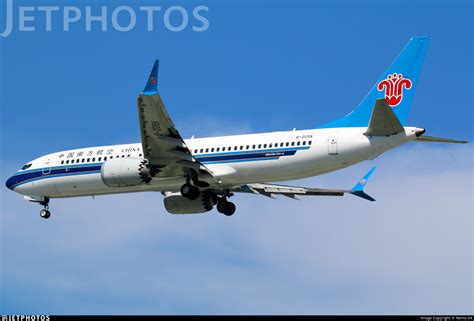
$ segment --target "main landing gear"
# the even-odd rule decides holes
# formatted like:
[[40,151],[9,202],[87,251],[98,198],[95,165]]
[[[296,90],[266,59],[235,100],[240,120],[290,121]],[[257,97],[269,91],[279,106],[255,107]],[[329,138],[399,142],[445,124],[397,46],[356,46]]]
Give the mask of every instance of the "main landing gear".
[[187,198],[191,200],[195,200],[199,197],[200,193],[200,189],[194,186],[189,183],[187,183],[183,185],[182,186],[180,191],[182,196]]
[[[215,195],[216,200],[214,200],[214,204],[218,203],[216,207],[218,212],[223,214],[227,216],[231,216],[235,213],[236,209],[235,204],[227,200],[228,197],[232,196],[232,193],[227,192],[226,194],[220,197]],[[191,200],[197,200],[201,194],[199,188],[195,186],[188,182],[181,186],[180,192],[182,196]]]
[[236,207],[234,203],[228,201],[226,196],[220,197],[217,203],[217,211],[227,216],[231,216],[235,213],[236,209]]

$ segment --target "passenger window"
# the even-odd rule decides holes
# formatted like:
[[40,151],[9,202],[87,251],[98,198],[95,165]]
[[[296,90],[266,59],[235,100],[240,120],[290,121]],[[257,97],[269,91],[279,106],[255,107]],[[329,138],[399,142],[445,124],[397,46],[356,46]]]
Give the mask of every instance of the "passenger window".
[[309,142],[308,140],[308,145],[311,145],[312,143],[311,139]]
[[139,157],[142,157],[142,154],[139,154]]
[[302,145],[306,145],[306,141],[304,141],[303,140]]
[[[107,160],[107,156],[105,156],[104,159],[105,162]],[[111,156],[111,158],[112,158],[112,157]]]
[[291,146],[295,146],[295,142],[291,142]]
[[248,144],[246,147],[246,149],[247,151],[250,147]]
[[101,161],[101,157],[99,157],[98,159],[99,163]]
[[252,149],[255,149],[256,147],[256,145],[252,145]]
[[92,158],[92,162],[95,162],[95,158]]
[[236,146],[234,146],[234,150],[237,150],[238,147]]
[[297,144],[297,146],[300,146],[300,141],[298,141]]
[[90,158],[87,158],[87,162],[90,162]]
[[272,148],[272,144],[270,142],[269,147],[270,148]]
[[286,142],[286,146],[288,147],[289,146],[289,142]]
[[69,160],[66,160],[66,164],[69,164]]
[[214,152],[214,148],[211,148],[211,152]]
[[283,147],[284,143],[280,143],[280,147]]
[[203,153],[203,149],[200,149],[200,153]]
[[263,148],[266,148],[267,146],[267,144],[265,144],[264,143]]
[[130,155],[127,155],[127,157],[130,157]]
[[64,160],[63,161],[62,159],[61,164],[64,164]]
[[219,152],[220,150],[220,148],[218,148],[217,147],[216,152]]
[[244,149],[243,148],[242,144],[240,147],[240,150]]
[[258,146],[259,150],[261,148],[261,144],[259,144]]
[[82,163],[86,162],[85,161],[85,159],[82,159]]

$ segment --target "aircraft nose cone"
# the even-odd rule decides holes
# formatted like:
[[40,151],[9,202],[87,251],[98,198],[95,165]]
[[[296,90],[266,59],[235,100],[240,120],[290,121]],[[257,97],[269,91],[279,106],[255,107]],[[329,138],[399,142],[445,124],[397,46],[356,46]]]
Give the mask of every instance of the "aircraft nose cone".
[[12,190],[14,189],[13,186],[17,183],[17,179],[16,176],[13,176],[11,177],[7,180],[5,184],[8,189]]

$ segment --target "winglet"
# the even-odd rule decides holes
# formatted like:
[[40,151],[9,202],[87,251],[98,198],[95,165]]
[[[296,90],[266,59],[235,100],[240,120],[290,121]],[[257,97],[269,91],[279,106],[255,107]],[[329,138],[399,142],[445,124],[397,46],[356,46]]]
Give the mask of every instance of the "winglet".
[[352,189],[350,193],[351,194],[365,199],[370,201],[374,201],[376,200],[364,192],[363,188],[364,188],[369,178],[375,170],[376,168],[374,165],[374,167],[370,169],[367,173]]
[[144,89],[143,93],[147,95],[152,95],[156,93],[157,93],[157,89],[158,85],[157,86],[158,74],[159,64],[159,60],[156,60],[154,64],[146,85],[145,89]]

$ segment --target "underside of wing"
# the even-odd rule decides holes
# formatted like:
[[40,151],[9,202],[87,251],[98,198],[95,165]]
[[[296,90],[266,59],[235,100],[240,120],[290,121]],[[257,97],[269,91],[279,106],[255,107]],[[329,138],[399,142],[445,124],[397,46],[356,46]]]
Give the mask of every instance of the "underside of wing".
[[327,189],[303,187],[291,186],[275,184],[260,183],[243,185],[232,190],[235,192],[251,193],[265,196],[273,198],[274,195],[283,195],[294,199],[298,199],[297,196],[342,196],[347,193],[363,198],[370,201],[376,201],[372,197],[365,193],[363,189],[369,178],[375,170],[374,166],[351,190],[337,189]]
[[244,185],[234,190],[237,192],[253,193],[269,197],[273,197],[273,195],[281,195],[296,199],[298,195],[299,196],[342,196],[346,193],[351,191],[349,190],[323,189],[291,186],[272,184],[256,183],[258,184],[250,184]]
[[141,134],[142,145],[145,158],[148,159],[154,178],[166,179],[170,179],[178,177],[185,177],[191,179],[196,186],[201,187],[208,187],[210,183],[215,183],[217,180],[208,169],[194,158],[185,143],[172,121],[157,90],[158,61],[156,61],[151,73],[144,91],[138,98],[138,112]]

